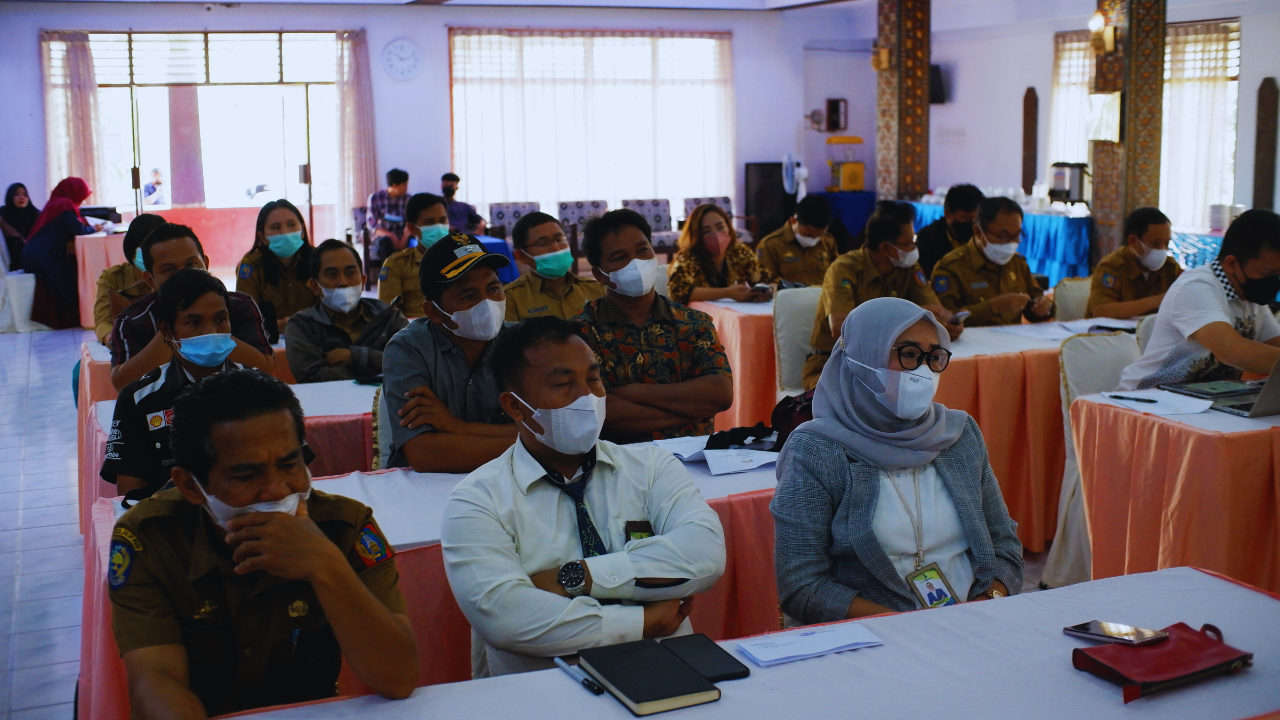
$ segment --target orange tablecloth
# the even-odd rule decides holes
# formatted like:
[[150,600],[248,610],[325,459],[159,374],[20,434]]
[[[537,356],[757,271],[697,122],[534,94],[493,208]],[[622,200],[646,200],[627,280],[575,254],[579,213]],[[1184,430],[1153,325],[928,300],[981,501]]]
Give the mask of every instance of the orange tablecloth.
[[690,306],[711,316],[733,373],[734,402],[730,408],[715,417],[716,430],[726,430],[735,427],[752,426],[759,422],[770,423],[771,413],[777,402],[777,379],[772,316],[747,314],[719,304],[707,302],[694,302]]
[[1096,579],[1186,565],[1204,568],[1266,590],[1280,591],[1280,427],[1228,433],[1205,430],[1164,417],[1081,398],[1072,404],[1071,415],[1093,552],[1092,575]]
[[107,235],[97,234],[77,237],[75,245],[77,258],[80,316],[82,327],[90,329],[95,327],[93,310],[97,289],[97,282],[103,271],[109,267],[124,262],[123,243],[124,233]]

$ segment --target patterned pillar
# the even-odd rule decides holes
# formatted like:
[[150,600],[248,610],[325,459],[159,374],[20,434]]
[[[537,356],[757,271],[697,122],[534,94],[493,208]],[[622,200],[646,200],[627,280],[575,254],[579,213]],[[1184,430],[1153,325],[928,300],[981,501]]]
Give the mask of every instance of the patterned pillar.
[[1128,0],[1125,48],[1124,187],[1124,205],[1126,213],[1139,207],[1159,205],[1160,175],[1166,21],[1166,0]]
[[915,198],[928,193],[929,113],[928,80],[931,40],[931,0],[878,0],[878,29],[877,50],[888,50],[888,64],[878,68],[876,157],[877,169],[877,196],[883,199]]

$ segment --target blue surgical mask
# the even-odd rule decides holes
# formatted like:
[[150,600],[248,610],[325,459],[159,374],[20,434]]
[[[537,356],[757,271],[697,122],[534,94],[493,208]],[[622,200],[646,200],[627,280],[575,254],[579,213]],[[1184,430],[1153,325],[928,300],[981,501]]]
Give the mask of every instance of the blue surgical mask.
[[449,228],[447,224],[436,224],[421,227],[421,235],[420,244],[423,249],[428,249],[438,241],[449,234]]
[[133,259],[133,263],[138,270],[142,272],[146,271],[145,265],[141,248],[137,248]]
[[278,257],[283,258],[288,258],[293,256],[304,243],[301,230],[294,232],[267,236],[270,251]]
[[236,343],[229,333],[215,333],[182,339],[177,341],[178,351],[183,358],[202,367],[217,367],[224,363],[229,355],[236,348]]
[[535,273],[544,278],[553,279],[564,277],[574,262],[570,248],[565,249],[533,257],[535,261]]

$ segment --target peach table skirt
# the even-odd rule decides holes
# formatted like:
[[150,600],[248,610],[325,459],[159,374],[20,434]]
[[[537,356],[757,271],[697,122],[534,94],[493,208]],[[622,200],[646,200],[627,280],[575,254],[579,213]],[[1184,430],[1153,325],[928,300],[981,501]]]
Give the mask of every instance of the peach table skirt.
[[97,283],[103,271],[109,267],[124,262],[123,243],[124,233],[116,233],[111,235],[97,234],[76,237],[76,247],[80,318],[82,328],[91,329],[95,328],[94,315],[94,304],[96,299]]
[[733,373],[734,402],[730,408],[715,417],[716,430],[727,430],[735,427],[752,426],[759,422],[770,423],[771,413],[777,402],[777,375],[775,358],[772,316],[743,313],[717,303],[695,302],[690,306],[711,316]]

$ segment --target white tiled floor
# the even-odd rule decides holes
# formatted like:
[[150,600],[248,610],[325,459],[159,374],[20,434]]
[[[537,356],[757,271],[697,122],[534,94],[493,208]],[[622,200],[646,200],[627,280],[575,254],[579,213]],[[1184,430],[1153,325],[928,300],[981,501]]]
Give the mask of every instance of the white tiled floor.
[[76,412],[71,393],[71,371],[79,356],[79,345],[91,333],[75,330],[21,334],[0,334],[0,654],[0,720],[71,720],[79,656],[83,573],[83,540],[79,532],[76,487]]

